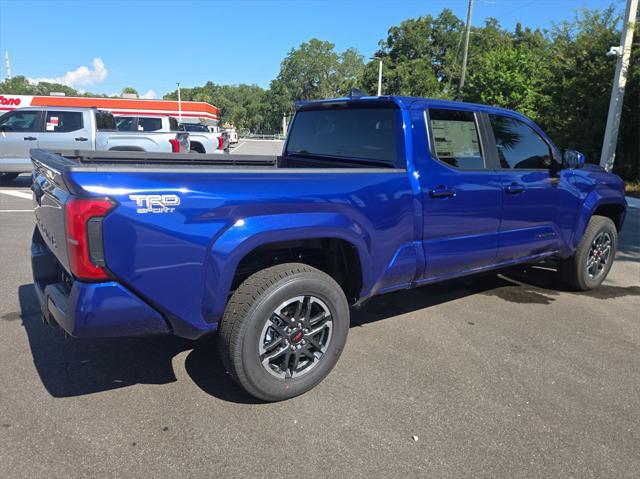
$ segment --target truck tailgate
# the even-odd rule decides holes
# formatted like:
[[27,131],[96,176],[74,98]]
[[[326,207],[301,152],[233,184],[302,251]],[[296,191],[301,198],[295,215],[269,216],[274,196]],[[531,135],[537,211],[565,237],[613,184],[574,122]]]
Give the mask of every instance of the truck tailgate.
[[34,162],[33,203],[37,227],[45,243],[63,267],[70,273],[66,240],[64,203],[68,200],[69,194],[59,173],[53,169],[39,162]]

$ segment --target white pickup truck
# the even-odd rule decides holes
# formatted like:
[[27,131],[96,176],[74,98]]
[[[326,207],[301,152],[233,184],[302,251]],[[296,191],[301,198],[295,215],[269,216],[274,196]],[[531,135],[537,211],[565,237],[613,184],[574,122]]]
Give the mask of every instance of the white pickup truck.
[[50,107],[29,107],[16,109],[0,116],[0,180],[8,181],[23,173],[31,171],[30,149],[36,148],[57,150],[140,151],[157,153],[162,152],[188,152],[190,149],[188,133],[175,131],[171,132],[127,132],[117,131],[115,119],[111,113],[90,108]]
[[208,130],[206,126],[195,123],[178,123],[175,117],[165,116],[116,115],[116,121],[118,130],[123,131],[142,131],[146,132],[150,131],[173,132],[179,131],[184,132],[188,132],[190,144],[190,151],[193,153],[205,153],[209,154],[224,153],[228,146],[225,142],[222,133],[213,133]]

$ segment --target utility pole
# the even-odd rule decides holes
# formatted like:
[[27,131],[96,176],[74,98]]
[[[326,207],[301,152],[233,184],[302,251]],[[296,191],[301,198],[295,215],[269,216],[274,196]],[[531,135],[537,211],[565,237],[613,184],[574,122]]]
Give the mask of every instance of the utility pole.
[[638,0],[627,0],[620,46],[611,48],[610,53],[617,56],[616,70],[612,89],[604,138],[600,161],[600,165],[607,171],[613,170],[621,114],[629,67],[633,33],[637,16]]
[[382,70],[383,66],[382,59],[379,59],[378,86],[377,95],[378,97],[382,96]]
[[181,97],[180,82],[175,83],[177,84],[178,101],[179,117],[179,121],[181,124],[182,120],[182,116],[181,101]]
[[473,0],[469,0],[466,24],[465,37],[465,41],[463,53],[463,60],[460,81],[458,94],[461,96],[465,81],[467,64],[468,53],[470,34],[472,14],[473,4]]
[[9,55],[8,51],[5,51],[5,55],[6,73],[6,80],[11,80],[11,72]]

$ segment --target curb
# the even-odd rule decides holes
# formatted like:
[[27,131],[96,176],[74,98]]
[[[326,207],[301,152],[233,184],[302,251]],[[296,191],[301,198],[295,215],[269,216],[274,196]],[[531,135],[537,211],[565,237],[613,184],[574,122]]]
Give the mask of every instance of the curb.
[[640,208],[640,199],[628,196],[625,197],[625,198],[630,208]]

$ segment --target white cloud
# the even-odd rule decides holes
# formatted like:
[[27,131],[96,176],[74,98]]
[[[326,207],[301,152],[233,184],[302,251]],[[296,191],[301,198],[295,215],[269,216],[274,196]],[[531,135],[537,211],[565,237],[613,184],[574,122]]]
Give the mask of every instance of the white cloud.
[[91,64],[91,68],[83,65],[72,71],[68,71],[64,76],[52,78],[47,78],[45,77],[33,79],[29,78],[29,81],[36,83],[41,82],[47,82],[63,84],[74,88],[80,86],[91,85],[103,82],[107,75],[107,70],[101,58],[94,58]]
[[140,99],[156,99],[157,97],[156,93],[153,89],[149,89],[147,92],[139,96]]

